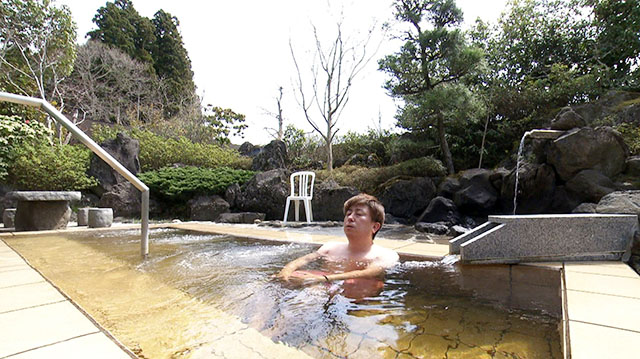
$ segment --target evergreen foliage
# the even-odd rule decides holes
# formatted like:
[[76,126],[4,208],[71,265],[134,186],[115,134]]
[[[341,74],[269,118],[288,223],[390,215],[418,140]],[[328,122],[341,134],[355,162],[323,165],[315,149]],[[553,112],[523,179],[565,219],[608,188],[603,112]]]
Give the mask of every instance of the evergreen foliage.
[[455,170],[447,139],[448,131],[446,127],[450,122],[467,120],[481,114],[484,105],[476,99],[466,80],[477,70],[483,55],[482,50],[468,44],[464,33],[458,27],[462,21],[462,13],[453,0],[396,0],[394,4],[396,20],[409,24],[410,28],[401,37],[406,41],[397,53],[388,55],[379,61],[380,69],[391,77],[384,86],[392,96],[401,98],[405,104],[397,114],[398,125],[412,131],[424,131],[435,127],[438,132],[438,139],[449,174],[453,174]]
[[182,38],[178,30],[179,22],[177,18],[166,12],[159,10],[151,21],[154,27],[155,40],[152,47],[152,55],[154,68],[159,77],[165,81],[166,91],[168,102],[165,112],[168,117],[171,117],[179,112],[181,105],[195,93],[195,85],[193,81],[193,73],[191,69],[191,63],[186,50],[183,45]]
[[225,167],[213,168],[189,167],[167,167],[152,171],[140,173],[139,177],[153,192],[172,200],[178,200],[188,198],[198,194],[214,194],[223,195],[226,189],[232,184],[236,183],[242,185],[252,177],[255,173],[248,170],[236,170]]
[[192,106],[196,101],[195,86],[189,57],[178,29],[179,19],[160,9],[151,20],[140,15],[135,9],[131,0],[116,0],[112,2],[107,2],[105,6],[100,8],[93,20],[98,28],[88,33],[90,39],[99,41],[121,50],[133,58],[147,65],[164,84],[164,111],[167,118],[175,117],[186,106]]

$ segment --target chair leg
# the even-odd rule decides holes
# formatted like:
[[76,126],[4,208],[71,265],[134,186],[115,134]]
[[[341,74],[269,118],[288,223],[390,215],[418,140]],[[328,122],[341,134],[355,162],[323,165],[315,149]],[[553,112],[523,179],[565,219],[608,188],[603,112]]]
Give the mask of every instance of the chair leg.
[[299,200],[294,200],[295,208],[295,221],[298,222],[299,220]]
[[311,201],[311,200],[308,201],[309,205],[309,217],[311,222],[313,222],[314,221],[313,216]]
[[305,214],[307,223],[311,223],[312,220],[311,215],[311,210],[310,201],[307,199],[304,200]]
[[285,209],[283,223],[285,223],[286,224],[288,216],[288,213],[290,205],[290,199],[287,199]]

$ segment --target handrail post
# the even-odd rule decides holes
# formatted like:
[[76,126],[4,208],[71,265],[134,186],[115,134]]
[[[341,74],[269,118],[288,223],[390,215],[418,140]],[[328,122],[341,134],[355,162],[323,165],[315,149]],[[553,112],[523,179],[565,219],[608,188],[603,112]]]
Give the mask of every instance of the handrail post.
[[149,190],[141,192],[141,252],[142,258],[146,259],[149,252],[149,237],[148,233],[149,227],[149,196],[150,192]]
[[146,258],[149,252],[148,234],[149,222],[149,188],[125,167],[107,152],[53,106],[45,100],[36,98],[18,95],[4,92],[0,92],[0,101],[3,101],[25,105],[39,107],[56,120],[56,122],[62,125],[80,141],[132,184],[141,192],[141,254],[143,258]]

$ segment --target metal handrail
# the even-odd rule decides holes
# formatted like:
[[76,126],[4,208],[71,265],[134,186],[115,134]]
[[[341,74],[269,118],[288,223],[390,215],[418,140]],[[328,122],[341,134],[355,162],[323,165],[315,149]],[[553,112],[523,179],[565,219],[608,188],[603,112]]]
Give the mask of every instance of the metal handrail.
[[141,255],[146,258],[149,252],[149,240],[148,236],[149,222],[149,188],[126,168],[108,153],[53,106],[45,100],[36,98],[23,96],[4,92],[0,92],[0,101],[4,101],[19,104],[41,108],[63,126],[98,156],[124,177],[138,189],[141,191]]

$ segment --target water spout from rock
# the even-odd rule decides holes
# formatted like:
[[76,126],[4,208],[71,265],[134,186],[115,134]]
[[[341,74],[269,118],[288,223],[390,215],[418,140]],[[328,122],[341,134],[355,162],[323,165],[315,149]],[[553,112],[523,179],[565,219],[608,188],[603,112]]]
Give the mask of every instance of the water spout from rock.
[[516,215],[517,199],[519,179],[519,171],[522,154],[524,148],[524,144],[526,137],[533,133],[533,131],[526,131],[523,135],[521,139],[519,147],[517,156],[516,171],[516,175],[514,191],[514,195],[513,204],[514,206],[513,211],[513,215]]

